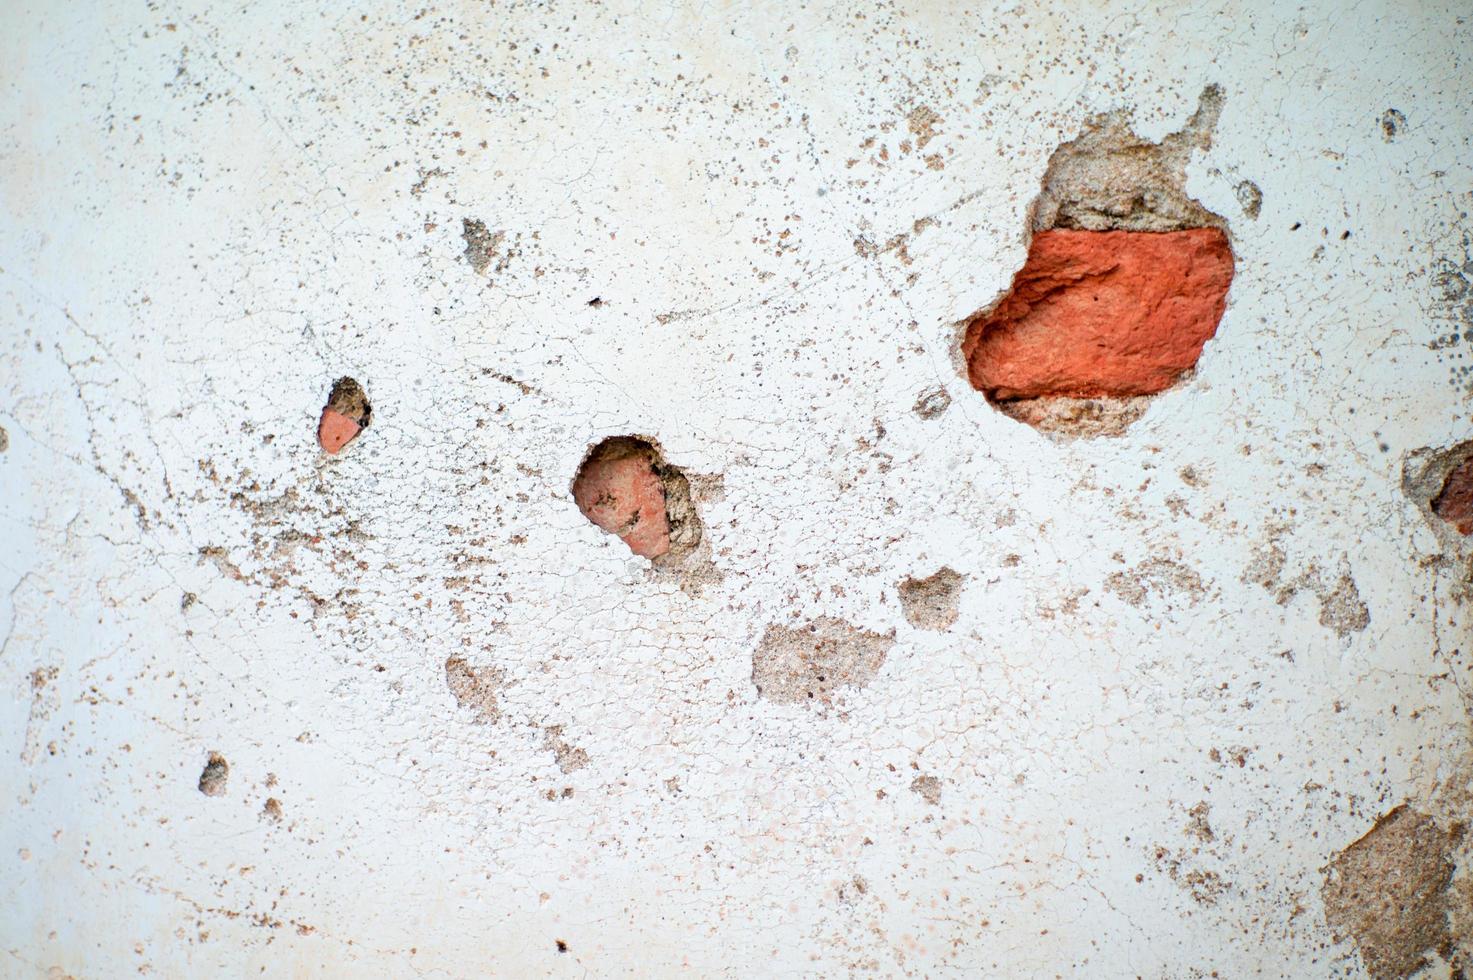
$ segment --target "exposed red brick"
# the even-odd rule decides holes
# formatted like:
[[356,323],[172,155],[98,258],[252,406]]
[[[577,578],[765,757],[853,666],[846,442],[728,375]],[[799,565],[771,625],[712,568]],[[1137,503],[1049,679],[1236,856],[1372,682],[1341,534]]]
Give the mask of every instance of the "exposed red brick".
[[655,470],[653,452],[628,440],[609,440],[588,458],[580,469],[573,485],[574,499],[581,512],[598,527],[621,538],[637,554],[653,560],[670,550],[670,530],[664,485]]
[[1463,535],[1473,534],[1473,457],[1469,457],[1449,474],[1439,494],[1432,504],[1433,512]]
[[1234,263],[1226,234],[1215,227],[1169,232],[1050,230],[1035,233],[1026,263],[1014,278],[1012,289],[992,311],[978,317],[968,326],[962,349],[973,385],[995,401],[1047,397],[1124,397],[1159,393],[1194,365],[1222,317]]
[[335,454],[361,431],[360,425],[350,418],[330,408],[324,408],[320,420],[318,434],[319,442],[323,450],[330,454]]
[[372,411],[364,390],[353,378],[347,376],[336,379],[319,421],[318,438],[322,449],[331,454],[338,452],[364,428],[369,425]]

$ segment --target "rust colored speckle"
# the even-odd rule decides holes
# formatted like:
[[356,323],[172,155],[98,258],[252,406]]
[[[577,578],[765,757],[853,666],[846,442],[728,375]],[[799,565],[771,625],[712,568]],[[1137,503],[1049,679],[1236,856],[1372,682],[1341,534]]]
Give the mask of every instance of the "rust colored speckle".
[[1016,274],[1011,290],[995,308],[970,322],[963,345],[972,384],[995,402],[1048,397],[1124,397],[1153,394],[1167,388],[1194,365],[1223,314],[1234,262],[1226,234],[1213,227],[1171,232],[1048,230],[1035,234],[1025,266]]
[[1432,504],[1432,510],[1439,517],[1451,525],[1462,535],[1473,534],[1473,456],[1454,469],[1448,476],[1439,494]]
[[573,488],[575,502],[583,514],[598,527],[621,538],[637,555],[654,560],[670,550],[670,532],[664,485],[655,470],[652,454],[635,447],[620,446],[615,450],[596,454],[587,460],[579,472]]
[[324,408],[322,413],[318,431],[318,439],[323,450],[330,454],[335,454],[361,431],[360,424],[331,408]]

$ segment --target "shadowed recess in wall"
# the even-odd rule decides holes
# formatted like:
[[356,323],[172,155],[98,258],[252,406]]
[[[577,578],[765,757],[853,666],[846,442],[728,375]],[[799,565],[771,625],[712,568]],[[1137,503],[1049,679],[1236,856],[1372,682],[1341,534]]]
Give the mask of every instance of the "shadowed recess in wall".
[[1213,85],[1203,92],[1197,111],[1182,130],[1155,144],[1136,137],[1122,112],[1092,120],[1083,135],[1054,152],[1030,218],[1032,238],[1027,259],[1004,297],[969,320],[961,344],[970,382],[1001,410],[1042,430],[1072,435],[1116,435],[1141,416],[1148,398],[1170,388],[1192,370],[1223,315],[1235,264],[1223,220],[1184,193],[1185,169],[1192,151],[1207,148],[1222,105],[1222,91]]
[[1433,528],[1447,544],[1473,535],[1473,439],[1442,449],[1423,448],[1410,453],[1403,465],[1403,490],[1422,510]]
[[1465,460],[1449,474],[1432,506],[1433,512],[1464,536],[1473,534],[1473,458]]
[[678,562],[694,551],[701,541],[702,526],[691,497],[689,481],[682,470],[666,462],[656,444],[635,435],[606,438],[590,449],[580,466],[572,486],[573,497],[582,514],[600,528],[621,538],[634,553],[660,564]]

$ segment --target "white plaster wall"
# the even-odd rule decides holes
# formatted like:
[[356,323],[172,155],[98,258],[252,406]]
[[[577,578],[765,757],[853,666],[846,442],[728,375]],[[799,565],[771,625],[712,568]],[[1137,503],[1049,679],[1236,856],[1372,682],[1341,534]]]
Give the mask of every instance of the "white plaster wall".
[[[0,18],[0,577],[0,973],[11,976],[1048,975],[1359,975],[1363,961],[1326,927],[1319,892],[1324,863],[1403,799],[1430,803],[1469,750],[1470,639],[1455,593],[1468,572],[1430,561],[1444,546],[1400,487],[1406,454],[1470,436],[1462,316],[1433,280],[1469,260],[1471,23],[1463,4],[647,4],[10,3]],[[1125,107],[1152,139],[1178,128],[1210,82],[1226,92],[1213,148],[1195,157],[1187,188],[1229,221],[1238,265],[1227,312],[1191,383],[1162,396],[1124,437],[1058,443],[995,412],[957,373],[955,323],[995,299],[1025,255],[1025,216],[1051,152],[1095,113]],[[626,431],[658,437],[671,463],[721,480],[701,509],[720,582],[686,592],[580,516],[568,485],[589,442]],[[758,698],[750,656],[765,627],[833,616],[897,638],[877,678],[826,714]],[[944,634],[909,627],[895,585],[944,565],[967,575],[958,623]],[[367,386],[375,422],[338,458],[317,451],[315,416],[341,373]],[[502,671],[499,723],[483,725],[446,690],[448,656]],[[507,267],[477,277],[462,256],[465,217],[506,233]],[[1105,583],[1156,558],[1190,573],[1133,605]],[[1320,619],[1345,575],[1370,621],[1343,636]],[[211,750],[231,764],[228,793],[210,798],[195,785]],[[1288,599],[1252,581],[1255,562],[1278,545]],[[591,761],[565,775],[544,735],[555,724]],[[942,117],[924,151],[901,149],[917,106]],[[927,422],[911,406],[936,384],[952,394],[950,411]],[[1242,180],[1263,191],[1257,220],[1237,205]],[[1215,838],[1192,836],[1190,810],[1205,801]],[[918,774],[941,780],[936,806],[908,788]],[[1394,107],[1406,122],[1389,141],[1380,121]]]

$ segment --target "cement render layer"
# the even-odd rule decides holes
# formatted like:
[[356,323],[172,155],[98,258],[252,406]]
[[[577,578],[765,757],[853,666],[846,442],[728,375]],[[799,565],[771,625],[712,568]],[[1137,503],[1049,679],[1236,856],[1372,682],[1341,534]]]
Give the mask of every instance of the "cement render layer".
[[[1055,5],[270,3],[8,4],[0,13],[0,901],[0,973],[9,976],[1128,976],[1363,975],[1362,955],[1326,925],[1320,890],[1327,862],[1402,802],[1447,823],[1470,773],[1469,554],[1402,491],[1408,455],[1470,438],[1472,23],[1461,3]],[[1186,189],[1227,223],[1237,264],[1225,314],[1189,381],[1160,395],[1121,437],[1055,439],[998,413],[963,378],[957,327],[999,297],[1028,252],[1028,214],[1050,154],[1095,115],[1124,108],[1149,140],[1178,130],[1211,83],[1224,93],[1211,147],[1193,155]],[[588,446],[613,434],[649,437],[690,479],[711,564],[699,581],[661,572],[580,515],[569,486]],[[751,658],[766,631],[821,621],[895,639],[868,683],[841,687],[826,711],[757,696]],[[964,577],[950,627],[918,630],[904,618],[896,587],[945,567]],[[317,421],[334,379],[363,384],[373,421],[335,457],[318,450]],[[223,794],[198,788],[211,752],[229,761]]]

